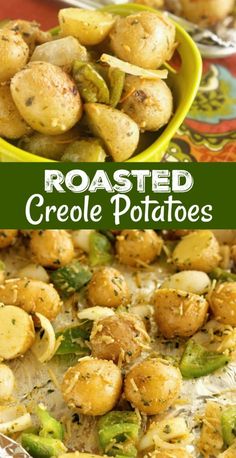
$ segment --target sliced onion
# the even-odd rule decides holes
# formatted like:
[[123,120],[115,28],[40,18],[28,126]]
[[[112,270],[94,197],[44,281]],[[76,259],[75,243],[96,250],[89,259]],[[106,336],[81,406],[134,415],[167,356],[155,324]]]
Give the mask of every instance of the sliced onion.
[[189,431],[186,424],[184,418],[180,417],[174,417],[176,418],[171,418],[160,421],[156,423],[152,423],[150,427],[141,440],[139,444],[139,448],[141,451],[155,448],[156,443],[158,439],[165,442],[174,441],[178,441],[185,438],[189,435]]
[[44,316],[39,313],[35,313],[40,322],[41,327],[40,331],[36,333],[35,341],[31,349],[36,358],[42,363],[49,361],[53,356],[56,350],[56,339],[54,330],[49,320]]
[[127,74],[138,76],[148,79],[166,79],[168,75],[168,71],[166,70],[150,70],[142,68],[124,61],[119,59],[115,57],[104,53],[101,57],[100,61],[107,64],[111,67],[119,69]]
[[74,244],[75,247],[78,248],[82,249],[84,252],[89,253],[90,247],[90,237],[91,233],[95,232],[95,230],[78,230],[72,232],[72,240]]
[[78,313],[78,318],[81,320],[88,320],[95,321],[114,315],[115,313],[112,309],[108,307],[95,306],[93,307],[89,307],[79,312]]
[[32,422],[30,414],[26,410],[25,406],[21,405],[16,405],[18,406],[2,407],[0,409],[0,433],[7,434],[22,431],[32,426]]

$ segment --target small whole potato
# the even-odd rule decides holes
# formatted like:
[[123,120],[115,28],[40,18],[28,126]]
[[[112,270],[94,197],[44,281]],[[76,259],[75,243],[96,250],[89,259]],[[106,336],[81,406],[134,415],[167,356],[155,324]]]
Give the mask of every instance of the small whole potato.
[[186,449],[179,447],[181,448],[176,449],[175,447],[173,451],[161,450],[157,451],[157,454],[155,451],[155,458],[171,458],[169,457],[173,456],[173,458],[193,458],[193,455],[186,451]]
[[110,34],[111,46],[116,56],[132,64],[149,69],[158,69],[163,63],[171,58],[175,47],[175,25],[167,18],[148,11],[143,11],[136,14],[133,14],[126,17],[119,17],[116,22]]
[[61,302],[58,294],[52,284],[48,284],[41,281],[32,280],[27,278],[15,279],[6,280],[4,284],[0,285],[0,302],[7,305],[10,304],[21,308],[28,313],[33,313],[37,312],[40,313],[50,320],[53,320],[59,313],[61,309]]
[[232,326],[236,326],[236,282],[226,282],[217,285],[213,291],[209,293],[208,298],[211,310],[213,311],[216,320],[220,321],[222,323],[227,324]]
[[174,367],[166,361],[156,359],[147,359],[136,365],[128,372],[125,378],[125,396],[128,401],[143,414],[150,415],[156,415],[167,410],[177,399],[180,393],[182,378],[179,369]]
[[100,138],[104,143],[109,153],[115,162],[121,162],[130,158],[137,148],[139,140],[139,129],[136,123],[127,115],[119,110],[104,104],[96,103],[86,103],[84,106],[90,128],[94,135]]
[[10,139],[17,139],[30,132],[31,129],[26,123],[20,114],[13,100],[11,93],[10,88],[8,84],[3,84],[5,85],[0,85],[0,136]]
[[211,272],[214,268],[218,266],[220,259],[220,254],[219,244],[215,236],[212,231],[208,230],[199,230],[193,232],[186,236],[178,243],[173,252],[172,258],[174,263],[179,270],[199,270],[207,273]]
[[209,289],[211,285],[210,279],[205,272],[186,270],[188,271],[182,271],[174,274],[167,279],[162,283],[161,288],[165,288],[176,289],[192,293],[201,295],[206,293]]
[[33,231],[31,235],[30,242],[29,246],[31,251],[33,260],[37,263],[41,265],[52,269],[56,269],[65,265],[71,262],[75,254],[72,239],[69,233],[64,230],[40,230],[38,231]]
[[18,230],[2,229],[0,229],[0,248],[4,248],[7,247],[11,245],[15,242],[18,232]]
[[74,126],[80,119],[82,115],[82,105],[79,93],[75,84],[65,72],[60,68],[52,64],[45,62],[32,62],[13,76],[11,83],[11,91],[13,99],[20,113],[27,123],[35,130],[45,134],[56,135],[65,132]]
[[93,356],[104,359],[112,360],[116,363],[120,362],[129,363],[139,356],[144,348],[147,349],[150,340],[142,320],[135,316],[128,313],[120,313],[100,320],[94,323],[90,339],[90,342]]
[[117,402],[120,396],[122,384],[122,378],[120,369],[111,361],[102,360],[90,357],[87,357],[79,360],[79,361],[75,366],[68,369],[64,376],[62,387],[62,393],[65,401],[69,407],[76,407],[79,413],[86,415],[98,416],[103,415],[113,409]]
[[174,289],[158,289],[154,294],[154,317],[160,331],[166,338],[172,338],[176,336],[183,337],[190,337],[202,326],[206,318],[208,307],[208,302],[201,296],[183,291]]
[[163,245],[163,240],[152,230],[123,230],[116,240],[116,249],[119,261],[124,264],[131,266],[141,266],[152,262],[160,255]]
[[0,364],[0,402],[4,401],[8,399],[12,396],[14,389],[15,383],[15,379],[14,375],[12,371],[8,366],[4,364]]
[[0,60],[1,64],[0,69],[0,83],[8,80],[13,77],[16,73],[24,67],[27,62],[29,54],[29,49],[27,45],[21,36],[15,32],[10,30],[4,29],[0,29]]
[[168,123],[173,111],[173,98],[170,90],[166,83],[162,80],[149,80],[133,76],[127,76],[125,82],[124,91],[122,97],[121,110],[130,116],[138,125],[142,131],[156,131]]
[[203,26],[211,26],[222,20],[233,10],[234,4],[234,0],[207,0],[179,0],[182,8],[182,13],[188,20]]
[[95,306],[110,307],[117,307],[121,305],[127,305],[130,299],[130,293],[125,279],[121,273],[117,270],[111,267],[102,267],[94,273],[89,283],[88,288],[88,299],[91,305]]

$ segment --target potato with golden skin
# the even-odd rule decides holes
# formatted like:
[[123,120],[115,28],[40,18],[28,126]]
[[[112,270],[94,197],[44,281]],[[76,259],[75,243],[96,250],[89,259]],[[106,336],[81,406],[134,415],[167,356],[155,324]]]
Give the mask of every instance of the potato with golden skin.
[[154,294],[153,303],[154,301],[154,317],[160,331],[166,338],[172,338],[177,336],[182,337],[190,337],[202,326],[206,318],[208,309],[208,302],[202,296],[184,291],[173,289],[158,289]]
[[98,270],[94,272],[92,277],[88,285],[88,290],[87,294],[88,300],[92,306],[113,307],[115,308],[122,305],[127,305],[130,299],[130,294],[128,286],[124,277],[118,270],[111,267],[103,267]]
[[90,357],[80,359],[76,365],[68,369],[64,376],[62,387],[62,393],[65,401],[69,407],[76,407],[79,413],[86,415],[98,416],[103,415],[114,408],[118,400],[121,393],[122,383],[122,378],[120,369],[111,361],[102,360]]
[[82,115],[82,104],[79,93],[75,84],[69,76],[60,68],[50,63],[44,62],[32,62],[13,76],[11,83],[11,91],[13,99],[21,115],[28,124],[35,130],[44,134],[55,135],[65,132],[73,127],[80,119]]
[[162,451],[162,450],[157,451],[157,453],[155,450],[155,458],[193,458],[193,456],[184,449],[180,447],[178,449],[174,447],[173,449],[170,448],[168,452],[166,449]]
[[18,230],[12,229],[14,230],[6,229],[0,229],[0,249],[3,248],[7,247],[13,244],[15,241],[18,234]]
[[118,313],[112,316],[100,320],[94,323],[94,324],[90,338],[90,342],[93,356],[104,359],[112,360],[116,363],[129,363],[138,357],[144,348],[147,349],[150,340],[142,320],[136,316],[125,312],[123,313]]
[[138,13],[130,15],[126,17],[119,17],[116,22],[110,34],[111,46],[115,55],[119,58],[132,64],[149,69],[158,69],[163,63],[171,58],[175,47],[175,25],[167,18],[148,11],[143,11]]
[[120,235],[117,236],[116,243],[116,251],[120,262],[129,266],[136,267],[142,267],[142,265],[152,263],[160,254],[163,246],[163,242],[162,238],[157,235],[154,230],[123,230]]
[[125,82],[124,91],[122,95],[122,101],[120,105],[121,110],[130,116],[138,125],[142,131],[156,131],[168,123],[173,111],[173,99],[171,91],[165,82],[160,79],[150,80],[134,76],[127,76]]
[[137,124],[126,114],[115,108],[99,103],[86,103],[84,106],[89,126],[94,135],[102,140],[108,152],[115,162],[120,162],[125,161],[131,157],[137,148],[139,140],[139,129]]
[[128,372],[125,378],[125,396],[128,401],[143,414],[150,415],[156,415],[168,409],[177,399],[180,393],[182,378],[179,370],[167,362],[156,358],[151,359],[147,359],[136,365]]
[[30,132],[31,129],[24,120],[17,109],[12,97],[9,85],[5,84],[0,86],[0,136],[10,139],[17,139]]
[[37,263],[41,265],[52,269],[56,269],[65,265],[71,262],[75,255],[74,248],[71,236],[67,231],[63,230],[41,230],[37,231],[32,231],[29,245],[32,255],[33,260]]
[[211,26],[224,19],[233,10],[234,4],[234,0],[226,0],[222,2],[222,0],[179,0],[182,8],[182,13],[185,18],[192,22],[199,24],[203,26]]
[[45,32],[40,29],[40,24],[34,21],[30,21],[19,19],[14,20],[10,20],[4,25],[4,29],[12,30],[12,31],[16,32],[21,35],[23,39],[28,46],[31,55],[34,49],[37,44],[41,44],[52,40],[52,36],[50,32]]
[[15,279],[6,280],[0,287],[0,302],[7,305],[10,304],[21,308],[28,313],[40,313],[50,320],[54,320],[61,310],[61,301],[59,296],[52,284],[48,284],[37,280],[31,280],[27,278]]
[[199,270],[208,273],[212,271],[216,267],[217,267],[220,261],[220,249],[219,244],[215,236],[212,231],[208,230],[199,230],[191,233],[186,236],[178,243],[173,252],[172,258],[173,262],[179,270]]
[[25,311],[19,308],[12,305],[8,305],[0,308],[0,358],[6,360],[10,360],[23,355],[33,344],[35,337],[35,332],[32,317],[28,315]]
[[216,320],[220,321],[222,323],[227,324],[232,326],[236,326],[236,282],[224,282],[226,283],[221,283],[217,285],[213,291],[208,294],[208,299],[211,309],[214,314]]
[[1,64],[0,71],[0,83],[8,81],[11,78],[20,70],[26,65],[28,59],[29,53],[29,49],[27,45],[20,35],[13,31],[5,29],[0,29],[0,60]]

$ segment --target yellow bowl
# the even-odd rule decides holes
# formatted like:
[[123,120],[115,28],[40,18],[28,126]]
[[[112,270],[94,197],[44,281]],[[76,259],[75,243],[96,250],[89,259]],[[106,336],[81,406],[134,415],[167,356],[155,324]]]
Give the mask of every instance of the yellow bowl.
[[[177,73],[172,67],[167,66],[169,71],[168,83],[172,90],[174,98],[175,110],[173,117],[163,132],[149,147],[139,154],[131,158],[128,162],[159,162],[163,157],[168,147],[170,141],[184,120],[187,115],[195,97],[201,80],[202,68],[202,62],[200,54],[194,42],[181,26],[175,23],[176,29],[176,37],[179,44],[178,51],[182,61],[180,69]],[[0,138],[0,161],[5,162],[54,162],[54,161],[29,153],[20,149]],[[109,5],[102,9],[118,15],[125,16],[141,11],[146,10],[160,14],[159,12],[151,8],[144,6],[130,3],[122,5]]]

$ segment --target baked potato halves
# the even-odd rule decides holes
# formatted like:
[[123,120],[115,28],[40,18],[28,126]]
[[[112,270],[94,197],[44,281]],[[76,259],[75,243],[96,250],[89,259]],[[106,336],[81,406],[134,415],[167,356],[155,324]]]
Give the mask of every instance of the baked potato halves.
[[234,0],[207,0],[179,0],[182,8],[182,14],[189,20],[195,23],[200,24],[204,26],[210,26],[222,20],[233,10],[234,4]]
[[4,29],[0,29],[0,60],[1,64],[0,69],[0,83],[8,80],[26,64],[28,59],[29,53],[29,49],[27,45],[21,36],[15,32],[10,30]]
[[208,307],[208,303],[204,297],[184,291],[172,289],[166,289],[158,289],[154,294],[154,317],[160,331],[166,338],[172,338],[176,336],[185,337],[190,337],[202,326],[206,318]]
[[13,99],[20,113],[27,123],[35,130],[45,134],[54,135],[62,133],[73,127],[79,120],[82,114],[82,106],[80,96],[74,83],[66,73],[58,67],[49,63],[43,62],[32,62],[14,76],[11,82],[11,91]]
[[110,34],[111,44],[113,50],[116,56],[131,63],[147,69],[156,69],[172,57],[173,52],[175,48],[175,27],[169,19],[163,16],[159,16],[153,12],[143,11],[142,12],[124,17],[119,17],[116,22]]
[[138,125],[142,131],[156,131],[168,123],[173,111],[173,98],[170,90],[166,83],[162,79],[149,80],[134,76],[127,76],[125,82],[124,90],[122,96],[122,102],[120,106],[121,110],[130,116]]
[[0,359],[10,360],[22,355],[31,347],[34,341],[35,337],[35,332],[32,318],[23,310],[17,307],[10,305],[0,307]]
[[0,85],[0,136],[10,139],[17,139],[28,133],[31,129],[24,120],[18,110],[12,98],[10,88],[8,84],[3,84],[5,85]]
[[139,141],[139,129],[137,125],[129,116],[114,108],[98,103],[86,103],[84,106],[90,128],[95,136],[101,138],[114,161],[121,162],[130,158],[136,149]]

